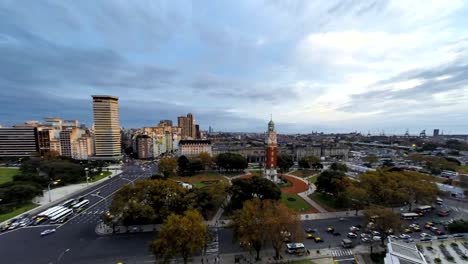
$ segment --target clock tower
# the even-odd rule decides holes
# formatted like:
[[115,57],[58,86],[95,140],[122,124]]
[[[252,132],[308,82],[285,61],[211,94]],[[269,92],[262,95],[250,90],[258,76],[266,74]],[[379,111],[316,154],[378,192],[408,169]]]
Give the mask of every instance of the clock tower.
[[271,119],[268,125],[268,130],[266,134],[266,138],[265,141],[266,145],[265,156],[265,167],[264,176],[268,179],[274,182],[278,182],[277,167],[277,154],[278,152],[277,139],[274,122]]

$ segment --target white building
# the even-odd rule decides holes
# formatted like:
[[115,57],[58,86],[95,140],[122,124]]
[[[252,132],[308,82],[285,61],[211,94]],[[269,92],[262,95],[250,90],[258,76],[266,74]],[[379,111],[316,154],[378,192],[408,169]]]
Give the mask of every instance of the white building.
[[387,246],[387,253],[384,259],[384,264],[426,264],[428,263],[423,255],[418,249],[414,243],[407,243],[402,241],[396,240],[392,240],[390,237]]
[[212,148],[211,141],[209,140],[182,140],[180,141],[179,142],[179,155],[190,156],[194,156],[198,155],[203,152],[209,153],[211,156],[212,152]]

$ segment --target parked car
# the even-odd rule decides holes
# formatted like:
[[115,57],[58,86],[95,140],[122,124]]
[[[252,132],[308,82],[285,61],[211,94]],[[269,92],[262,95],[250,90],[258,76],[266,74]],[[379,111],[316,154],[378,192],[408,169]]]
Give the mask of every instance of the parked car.
[[370,243],[371,241],[371,239],[367,237],[363,237],[362,239],[361,237],[361,241],[364,243]]
[[421,241],[431,241],[432,238],[430,237],[424,237],[419,240]]
[[350,238],[357,238],[358,237],[357,234],[351,232],[349,233],[348,233],[347,237]]
[[316,229],[310,228],[306,228],[305,231],[307,233],[312,233],[316,232]]
[[376,236],[380,236],[380,232],[376,231],[372,231],[372,235]]
[[381,236],[373,236],[372,240],[373,238],[373,241],[381,241],[382,240]]
[[341,236],[341,233],[337,232],[335,232],[334,231],[333,236]]
[[40,233],[41,236],[45,236],[53,233],[56,232],[56,229],[47,229]]
[[353,227],[350,227],[350,231],[352,232],[356,232],[360,230],[361,229],[355,226],[351,226]]

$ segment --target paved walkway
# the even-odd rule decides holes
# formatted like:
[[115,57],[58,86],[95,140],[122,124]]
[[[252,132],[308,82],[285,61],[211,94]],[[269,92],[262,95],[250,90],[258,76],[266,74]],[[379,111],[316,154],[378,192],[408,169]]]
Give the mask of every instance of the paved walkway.
[[307,184],[310,187],[304,192],[298,193],[298,195],[313,207],[317,209],[320,213],[324,213],[328,212],[328,211],[324,209],[324,208],[314,201],[308,197],[308,196],[316,191],[316,187],[315,185],[300,177],[292,175],[293,174],[285,174],[286,176],[294,178],[298,180],[300,180]]
[[[100,183],[108,179],[107,177],[99,180],[95,182],[90,182],[89,184],[85,183],[73,184],[68,185],[52,189],[50,195],[51,200],[49,203],[49,192],[46,190],[44,191],[43,196],[38,196],[33,199],[33,202],[42,205],[46,205],[50,203],[63,198],[90,187]],[[119,174],[123,171],[119,170],[111,170],[111,178]]]

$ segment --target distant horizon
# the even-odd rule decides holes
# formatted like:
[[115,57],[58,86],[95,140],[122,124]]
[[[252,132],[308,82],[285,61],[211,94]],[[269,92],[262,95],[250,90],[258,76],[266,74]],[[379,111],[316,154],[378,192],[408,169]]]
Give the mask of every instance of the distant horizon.
[[329,133],[343,131],[403,133],[408,129],[416,134],[425,129],[429,134],[436,127],[448,134],[468,133],[468,29],[468,3],[460,0],[435,0],[428,4],[425,0],[403,1],[399,0],[371,1],[218,1],[207,4],[197,1],[180,2],[176,1],[61,1],[46,0],[42,1],[7,1],[0,6],[5,15],[0,18],[0,88],[0,123],[10,125],[20,120],[33,120],[52,115],[81,120],[89,125],[92,118],[92,94],[107,94],[120,97],[121,124],[125,127],[151,126],[160,119],[177,118],[177,113],[192,112],[202,127],[225,131],[264,131],[271,112],[280,132],[291,133],[318,130]]
[[[406,128],[400,132],[387,132],[383,129],[379,130],[331,130],[333,129],[325,130],[313,129],[309,131],[296,131],[286,132],[278,131],[278,127],[282,127],[282,123],[275,123],[276,133],[286,135],[301,134],[305,135],[314,133],[335,134],[344,134],[359,133],[365,136],[369,133],[373,136],[380,136],[383,132],[385,136],[403,136],[406,132]],[[78,120],[79,124],[85,124],[86,128],[91,128],[93,122],[82,122],[82,120],[71,118],[66,118],[54,115],[56,116],[47,116],[41,119],[30,119],[22,122],[20,121],[10,124],[6,124],[0,123],[0,126],[5,127],[11,127],[15,125],[22,125],[28,122],[38,122],[44,124],[44,118],[60,118],[63,120]],[[262,133],[266,131],[269,119],[264,119],[264,130],[247,130],[243,131],[227,130],[217,130],[215,125],[201,126],[199,130],[206,131],[211,127],[214,133]],[[154,121],[152,126],[151,124],[137,127],[129,127],[125,126],[120,123],[120,127],[124,129],[141,129],[145,127],[156,127],[161,120],[169,120],[173,121],[173,126],[177,126],[177,119],[162,118]],[[446,136],[455,135],[468,135],[468,132],[453,133],[449,133],[439,128],[439,136],[446,135]],[[418,136],[423,129],[413,132],[408,128],[409,136]],[[426,136],[433,136],[433,129],[426,129]],[[196,121],[196,115],[192,113]],[[183,116],[184,114],[178,115]]]

